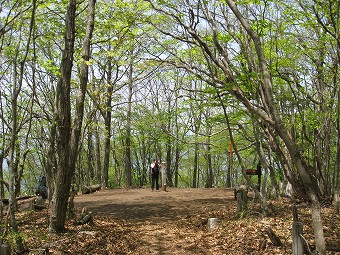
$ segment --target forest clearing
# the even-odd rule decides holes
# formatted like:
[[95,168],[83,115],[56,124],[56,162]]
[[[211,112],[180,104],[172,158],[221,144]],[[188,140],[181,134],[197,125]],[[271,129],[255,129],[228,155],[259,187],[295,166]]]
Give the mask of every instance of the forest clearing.
[[[167,192],[161,191],[152,192],[148,189],[118,189],[102,190],[91,194],[75,196],[75,205],[78,219],[82,208],[87,207],[93,214],[93,221],[87,224],[81,225],[75,224],[76,220],[67,221],[67,231],[62,234],[48,234],[47,209],[35,212],[31,211],[22,213],[19,217],[19,225],[26,237],[26,244],[30,250],[29,254],[99,254],[103,255],[116,254],[174,254],[178,255],[187,254],[236,254],[242,255],[257,254],[291,254],[291,239],[292,218],[291,207],[294,203],[288,197],[269,202],[273,205],[273,212],[267,217],[261,217],[258,208],[250,203],[249,213],[242,218],[236,217],[236,203],[233,190],[220,188],[206,189],[182,189],[170,188]],[[340,215],[335,213],[334,208],[324,207],[323,211],[326,242],[327,246],[339,247],[340,233],[339,229],[340,221]],[[311,227],[311,213],[306,203],[296,203],[299,210],[300,219],[304,226],[305,237],[309,244],[313,244],[313,231]],[[275,247],[268,238],[266,230],[269,226],[282,241],[282,247]],[[219,221],[218,227],[208,232],[207,225],[207,219],[216,217]],[[268,241],[265,248],[260,250],[259,245],[264,238]],[[335,252],[327,252],[327,254],[340,254]],[[50,253],[44,253],[47,249]]]
[[[0,227],[3,231],[0,242],[10,242],[14,250],[23,254],[29,246],[31,254],[49,253],[56,254],[286,254],[300,255],[310,251],[302,245],[309,242],[318,254],[325,255],[339,246],[340,170],[340,0],[175,0],[1,0],[0,5],[0,200]],[[36,195],[42,197],[36,202],[48,204],[48,209],[19,211],[23,196],[34,200]],[[159,176],[169,192],[153,192],[149,189],[136,189],[132,187],[156,187]],[[86,206],[93,214],[83,213],[83,219],[72,219],[74,204],[79,211]],[[94,185],[103,190],[88,195],[74,196],[77,192]],[[216,223],[218,227],[209,232],[207,226]],[[251,189],[256,203],[246,195]],[[238,187],[238,193],[233,195],[233,187]],[[93,217],[93,222],[85,223]]]

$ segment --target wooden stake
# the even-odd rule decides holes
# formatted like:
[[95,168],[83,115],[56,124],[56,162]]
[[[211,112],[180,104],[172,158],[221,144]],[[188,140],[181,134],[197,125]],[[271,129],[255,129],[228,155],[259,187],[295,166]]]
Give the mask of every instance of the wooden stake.
[[11,253],[11,248],[9,244],[3,243],[5,244],[1,244],[0,247],[0,254],[3,255],[10,255]]
[[303,234],[303,225],[302,223],[298,221],[298,214],[297,207],[295,206],[293,206],[293,218],[294,220],[292,228],[292,255],[303,255],[304,253],[304,247],[303,240],[301,237]]

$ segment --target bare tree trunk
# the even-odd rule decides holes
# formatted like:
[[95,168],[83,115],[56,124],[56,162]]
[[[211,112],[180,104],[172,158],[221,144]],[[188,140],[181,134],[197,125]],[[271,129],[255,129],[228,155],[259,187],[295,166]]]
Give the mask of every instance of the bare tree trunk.
[[193,181],[192,186],[193,188],[197,188],[198,186],[198,178],[197,174],[198,176],[199,156],[199,144],[197,143],[195,143],[194,155],[194,159],[193,174]]
[[71,129],[71,107],[70,100],[71,78],[73,62],[75,32],[76,0],[70,0],[68,4],[66,19],[65,44],[62,56],[61,69],[61,77],[58,82],[57,87],[57,132],[57,150],[59,162],[57,167],[56,186],[52,197],[51,206],[50,223],[49,228],[50,232],[60,232],[64,231],[67,209],[67,204],[76,163],[78,155],[80,136],[82,127],[84,108],[84,103],[86,88],[88,80],[88,61],[90,57],[90,43],[94,26],[94,14],[95,0],[89,0],[88,7],[88,14],[86,32],[83,44],[82,53],[83,61],[80,65],[80,86],[78,96],[76,102],[76,115],[74,121],[73,129]]
[[[173,176],[174,171],[172,171],[172,155],[174,146],[172,145],[174,144],[171,136],[169,135],[168,135],[166,139],[166,143],[165,147],[166,151],[166,185],[169,187],[174,187]],[[172,109],[171,101],[172,101],[171,97],[167,97],[167,122],[166,129],[169,134],[172,132],[171,128],[173,126],[171,113]]]
[[212,188],[213,186],[213,175],[212,162],[211,151],[210,140],[211,130],[212,129],[208,128],[209,129],[207,135],[208,135],[207,139],[206,152],[206,160],[207,164],[206,173],[206,188]]
[[[146,150],[147,152],[146,146],[144,134],[141,134],[141,138],[139,141],[139,154],[140,155],[136,155],[136,159],[139,156],[139,157],[141,159],[137,160],[141,162],[137,164],[140,169],[140,186],[142,187],[146,184],[148,175],[148,168]],[[137,154],[137,152],[135,153]]]
[[[176,127],[176,137],[175,148],[175,152],[174,167],[174,187],[178,187],[179,179],[180,175],[179,174],[179,167],[180,157],[181,149],[180,144],[179,129],[180,128]],[[177,124],[177,121],[176,122]]]
[[[228,154],[228,164],[226,178],[226,188],[230,188],[232,186],[231,179],[232,161],[233,142],[231,140],[230,142],[230,146]],[[217,90],[217,96],[221,104],[226,122],[230,139],[232,139],[232,131],[230,127],[229,122],[227,110],[225,105],[221,97],[220,92],[219,94]]]
[[333,200],[335,201],[337,209],[339,205],[340,187],[339,181],[340,169],[340,122],[340,90],[338,90],[337,95],[337,114],[336,121],[337,119],[336,131],[338,135],[337,137],[336,146],[336,153],[335,168],[333,176]]
[[107,85],[106,102],[106,110],[103,117],[104,117],[105,132],[104,153],[104,158],[102,174],[101,181],[103,189],[104,188],[108,187],[108,175],[110,160],[111,135],[111,131],[112,111],[112,95],[113,91],[112,76],[112,60],[110,57],[108,60],[107,80],[108,86]]
[[[229,164],[231,169],[232,154],[233,152],[234,151],[238,160],[240,165],[241,165],[241,169],[246,169],[243,163],[243,161],[238,151],[238,147],[236,145],[234,140],[234,136],[232,130],[229,119],[229,116],[226,110],[226,108],[223,102],[219,93],[217,91],[217,95],[219,98],[224,112],[224,116],[230,139],[230,146],[229,157],[230,161]],[[249,185],[251,184],[250,178],[246,175],[243,173],[242,173],[246,180]],[[256,196],[260,196],[259,195],[258,189],[257,189],[253,187],[254,193],[255,191]],[[230,184],[231,186],[231,181]]]
[[56,161],[55,154],[56,154],[55,150],[55,146],[56,142],[55,143],[56,135],[56,125],[54,121],[51,124],[49,139],[48,138],[49,143],[48,147],[46,163],[45,167],[46,177],[48,189],[48,197],[49,201],[51,200],[55,187],[55,177]]
[[[100,147],[101,141],[98,130],[98,127],[95,127],[94,133],[95,141],[95,169],[97,180],[101,182],[102,184],[102,166],[101,161],[102,163],[101,156],[101,152]],[[97,120],[97,117],[96,118]]]
[[[174,145],[175,154],[174,165],[174,187],[178,187],[179,170],[180,152],[181,152],[180,145],[180,129],[178,119],[178,114],[176,113],[175,114],[174,118],[175,134],[176,139]],[[175,96],[175,112],[177,112],[178,106],[178,100],[179,94],[178,96],[178,92],[176,89]]]
[[[270,177],[271,183],[273,187],[275,196],[277,199],[280,195],[280,190],[279,185],[276,179],[276,175],[273,163],[271,160],[268,166]],[[269,147],[269,156],[270,160],[272,156],[272,151],[270,145]]]
[[[172,138],[168,137],[166,143],[166,183],[168,187],[172,187],[174,186],[173,181],[173,174],[171,170],[172,162],[172,144],[171,139]],[[170,131],[170,127],[168,125],[168,131]]]
[[[15,189],[16,197],[20,196],[21,192],[21,180],[24,173],[24,169],[27,156],[29,152],[29,135],[31,132],[32,123],[33,115],[33,100],[35,92],[35,88],[34,79],[35,72],[33,69],[32,74],[33,80],[32,95],[31,100],[29,106],[29,113],[28,126],[27,131],[25,137],[25,142],[23,146],[23,151],[24,151],[21,156],[19,152],[17,155],[18,156],[17,161],[17,167],[18,171],[17,176],[15,182]],[[18,150],[16,151],[20,151],[20,147],[18,143]]]
[[72,175],[74,172],[75,166],[77,161],[78,153],[80,149],[79,147],[82,128],[84,113],[85,100],[86,90],[88,82],[88,76],[89,70],[88,61],[90,60],[91,50],[91,41],[94,28],[95,6],[96,0],[88,0],[88,8],[87,23],[85,35],[83,42],[82,49],[82,61],[80,64],[80,72],[79,77],[80,81],[76,100],[75,113],[72,132],[71,137],[71,159],[70,163]]
[[174,186],[177,187],[178,187],[178,182],[179,172],[178,174],[179,166],[180,154],[180,150],[178,142],[176,142],[175,154],[174,169]]
[[75,32],[75,24],[76,2],[75,0],[69,0],[66,17],[66,27],[64,39],[64,49],[62,54],[61,71],[61,76],[58,81],[56,91],[56,126],[56,140],[58,160],[56,172],[56,182],[50,205],[51,209],[49,227],[49,232],[63,232],[66,219],[67,205],[71,185],[72,173],[70,166],[70,160],[75,160],[77,159],[71,158],[71,110],[70,99],[71,79],[71,75],[73,63]]
[[[259,186],[258,189],[260,192],[260,204],[262,212],[265,214],[267,213],[267,195],[266,182],[268,165],[264,154],[263,147],[262,136],[259,129],[257,124],[256,126],[253,119],[253,124],[255,137],[256,141],[256,147],[257,153],[259,156],[259,162],[257,168],[261,171],[261,168],[264,168],[264,172],[262,184],[258,183]],[[258,178],[261,178],[261,172],[258,176]],[[259,179],[259,183],[260,181],[262,179]]]
[[[18,180],[18,167],[20,152],[20,146],[18,142],[18,127],[17,123],[18,119],[18,99],[23,83],[23,76],[24,76],[26,60],[28,55],[35,18],[36,4],[35,0],[33,2],[32,13],[30,22],[29,35],[28,40],[27,40],[23,57],[20,61],[19,74],[18,71],[18,63],[21,39],[19,37],[19,42],[16,49],[14,64],[13,68],[14,76],[14,82],[12,93],[12,99],[11,103],[12,111],[12,125],[10,141],[9,154],[8,164],[9,170],[9,208],[11,225],[14,233],[18,235],[19,231],[15,216],[16,204],[16,192],[15,187]],[[16,242],[17,248],[20,253],[24,250],[22,239],[19,234]],[[23,24],[24,20],[23,18],[21,25]]]
[[[132,76],[133,72],[133,68],[132,63],[130,63],[129,70],[129,76],[128,91],[129,91],[128,95],[127,112],[127,116],[126,135],[125,144],[126,148],[125,149],[125,168],[126,186],[131,188],[132,184],[132,172],[131,151],[131,125],[132,105],[133,84],[133,78]],[[133,52],[131,52],[132,56]]]
[[[3,201],[5,194],[4,184],[3,177],[3,169],[4,153],[5,152],[1,151],[0,156],[0,197],[1,201]],[[3,213],[3,208],[4,210],[3,203],[0,203],[0,223],[2,223]],[[1,102],[1,98],[0,100]]]
[[[91,127],[88,128],[87,141],[87,150],[88,148],[87,155],[87,174],[90,181],[93,181],[95,178],[94,162],[95,162],[94,158],[95,152],[93,142],[93,132]],[[90,184],[89,182],[88,185]]]
[[[320,189],[323,194],[329,197],[330,193],[329,176],[330,148],[330,135],[333,131],[331,127],[331,119],[327,113],[331,112],[328,108],[334,106],[326,104],[321,103],[323,104],[317,105],[316,112],[319,112],[320,121],[324,124],[314,130],[315,142],[314,148],[315,152],[314,154],[315,162],[316,175],[319,182]],[[317,52],[318,56],[315,61],[316,69],[316,74],[317,82],[315,82],[316,90],[317,94],[316,95],[317,99],[321,102],[325,102],[326,100],[330,100],[332,96],[326,93],[326,88],[325,75],[324,71],[325,69],[324,65],[325,61],[325,51],[326,47],[320,47]],[[315,29],[315,33],[318,38],[325,36],[322,34],[320,35],[319,29]]]
[[[2,201],[5,197],[5,184],[4,180],[3,163],[8,153],[8,146],[6,149],[5,144],[5,137],[6,131],[5,133],[4,125],[1,125],[2,127],[1,133],[3,134],[1,147],[0,152],[0,198]],[[0,112],[1,114],[0,119],[3,120],[4,118],[2,100],[2,93],[0,90]],[[3,203],[0,203],[0,223],[2,223],[3,211]]]
[[[199,184],[199,143],[197,142],[195,142],[194,151],[194,155],[193,178],[193,182],[192,186],[193,188],[197,188]],[[197,140],[199,129],[200,131],[200,125],[201,117],[200,115],[196,116],[194,114],[194,125],[195,131],[194,129],[195,135],[195,140]]]

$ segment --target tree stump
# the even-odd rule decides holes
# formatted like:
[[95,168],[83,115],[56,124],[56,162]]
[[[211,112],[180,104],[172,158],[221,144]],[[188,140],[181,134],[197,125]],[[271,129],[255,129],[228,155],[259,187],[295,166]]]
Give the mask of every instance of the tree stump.
[[243,188],[239,188],[235,193],[236,193],[237,203],[237,213],[239,213],[243,212],[247,210],[248,197],[247,196],[247,190]]
[[247,195],[248,191],[248,187],[245,185],[236,185],[234,188],[234,197],[236,201],[237,199],[237,193],[242,190],[244,190],[246,193]]
[[92,221],[92,212],[90,212],[84,216],[79,222],[78,220],[78,225],[81,225],[89,223]]

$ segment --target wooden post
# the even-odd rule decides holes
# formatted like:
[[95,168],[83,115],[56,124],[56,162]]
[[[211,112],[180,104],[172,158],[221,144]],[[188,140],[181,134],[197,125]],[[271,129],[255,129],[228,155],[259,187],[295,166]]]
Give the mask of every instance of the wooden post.
[[166,162],[162,162],[160,166],[161,166],[161,177],[162,191],[166,191],[166,171],[165,173],[166,167]]
[[303,224],[300,222],[295,222],[293,223],[292,232],[292,240],[293,238],[292,247],[292,254],[295,255],[303,255],[304,253],[304,248],[303,241],[301,237],[301,236],[303,233]]
[[4,243],[0,245],[0,254],[3,255],[11,255],[11,248],[9,244]]
[[301,236],[303,235],[303,225],[302,223],[298,221],[298,214],[297,207],[295,206],[293,206],[293,218],[294,220],[292,228],[292,255],[303,255],[304,253],[304,245],[303,240]]

